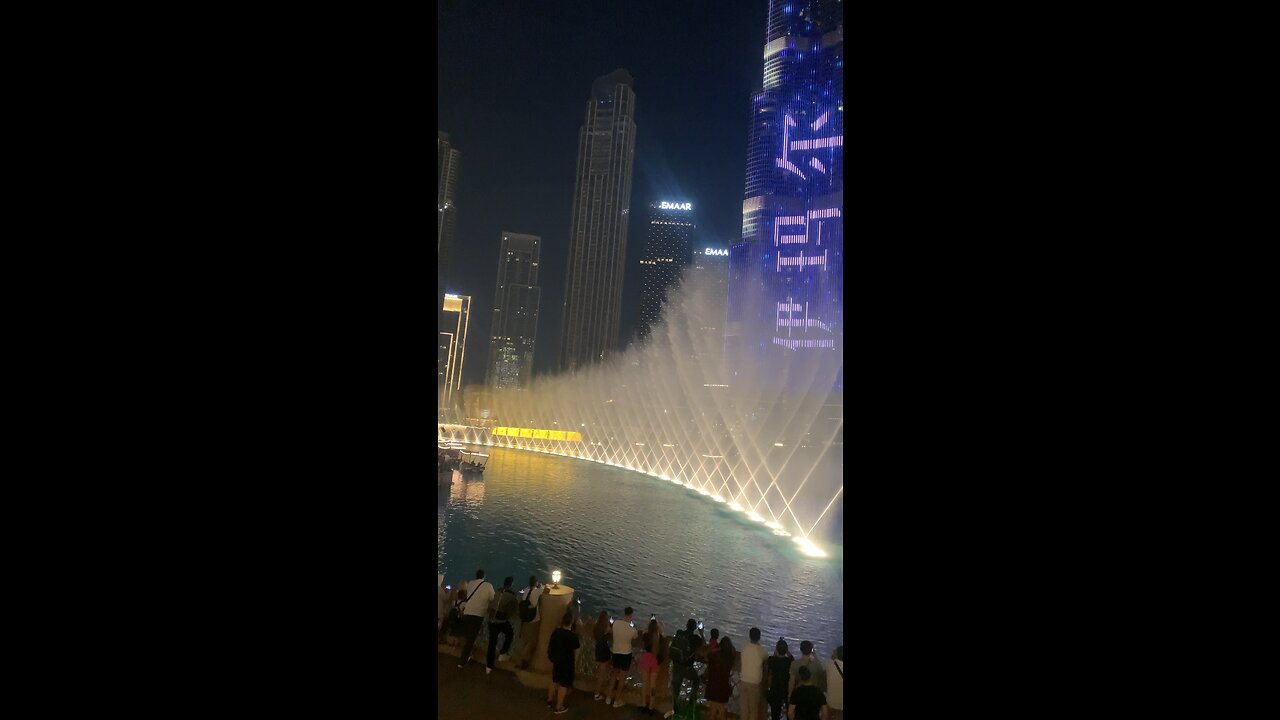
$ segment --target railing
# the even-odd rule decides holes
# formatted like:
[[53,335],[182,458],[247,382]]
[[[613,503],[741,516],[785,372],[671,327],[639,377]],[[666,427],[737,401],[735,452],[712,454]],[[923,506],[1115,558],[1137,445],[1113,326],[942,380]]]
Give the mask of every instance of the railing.
[[[588,624],[575,629],[580,638],[581,648],[576,661],[575,676],[579,678],[590,678],[592,682],[597,679],[598,664],[595,660],[594,641]],[[738,714],[740,668],[741,658],[740,652],[735,650],[734,666],[730,675],[732,694],[727,706],[727,712]],[[670,661],[668,657],[659,667],[656,679],[658,699],[670,699]],[[640,689],[643,685],[643,679],[638,667],[639,653],[632,649],[633,662],[623,681],[630,688]],[[511,658],[520,657],[523,642],[521,621],[515,618],[510,621],[514,629],[515,639],[509,651]],[[476,640],[475,648],[485,653],[488,647],[488,620],[486,619]],[[699,683],[698,703],[705,703],[705,692],[706,684],[705,679]],[[705,662],[695,661],[694,666],[696,672],[700,677],[706,672]],[[662,644],[664,652],[669,648],[672,637],[663,635]],[[689,685],[685,683],[682,687],[681,697],[688,702]]]

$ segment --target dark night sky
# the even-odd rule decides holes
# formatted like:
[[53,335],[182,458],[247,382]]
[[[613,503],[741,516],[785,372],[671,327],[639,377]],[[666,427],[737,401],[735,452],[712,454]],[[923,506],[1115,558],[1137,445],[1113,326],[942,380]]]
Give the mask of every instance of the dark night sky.
[[626,68],[635,80],[637,133],[622,319],[622,340],[629,338],[636,319],[647,202],[657,199],[681,199],[694,202],[699,230],[694,244],[725,246],[740,235],[750,94],[761,82],[767,0],[623,2],[470,2],[445,0],[440,3],[438,38],[439,69],[438,126],[462,154],[456,199],[459,210],[448,290],[474,296],[463,382],[483,383],[493,305],[500,233],[504,230],[540,235],[544,240],[539,279],[543,288],[534,368],[537,376],[553,370],[557,359],[578,136],[593,79],[617,68]]

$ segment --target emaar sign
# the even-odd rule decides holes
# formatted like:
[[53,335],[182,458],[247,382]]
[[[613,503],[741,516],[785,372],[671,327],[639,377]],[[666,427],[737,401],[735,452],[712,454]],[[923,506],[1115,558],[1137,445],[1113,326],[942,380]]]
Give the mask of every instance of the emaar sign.
[[728,256],[730,252],[726,249],[705,248],[704,255],[711,256]]
[[687,202],[685,203],[675,203],[664,201],[660,202],[660,209],[669,210],[692,210],[692,204]]

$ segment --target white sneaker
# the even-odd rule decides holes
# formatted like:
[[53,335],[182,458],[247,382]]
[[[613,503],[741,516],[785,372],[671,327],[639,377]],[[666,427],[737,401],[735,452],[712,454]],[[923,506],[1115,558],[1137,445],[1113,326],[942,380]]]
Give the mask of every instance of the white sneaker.
[[594,699],[595,701],[599,701],[603,699],[603,695],[602,695],[598,693],[594,695]]
[[490,668],[486,667],[485,671],[486,675],[488,675],[492,673],[492,668]]
[[613,703],[612,707],[616,708],[620,708],[625,706],[625,702],[620,698]]
[[664,715],[664,720],[668,719],[666,718],[670,718],[675,714],[673,710],[668,710]]
[[498,656],[498,661],[500,661],[504,662],[508,660],[510,655],[504,654]]

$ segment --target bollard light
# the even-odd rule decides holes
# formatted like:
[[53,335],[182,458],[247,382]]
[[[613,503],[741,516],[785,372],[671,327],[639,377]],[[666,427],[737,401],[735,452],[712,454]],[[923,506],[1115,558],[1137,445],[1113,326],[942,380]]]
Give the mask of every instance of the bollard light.
[[558,584],[561,578],[561,570],[552,570],[552,580],[553,582],[552,587],[558,587]]

